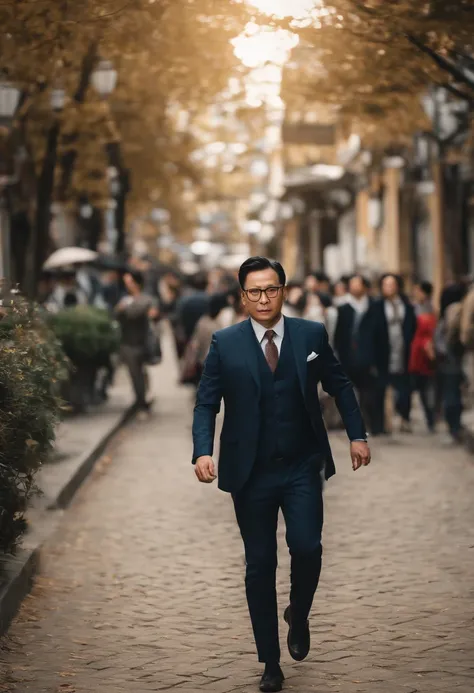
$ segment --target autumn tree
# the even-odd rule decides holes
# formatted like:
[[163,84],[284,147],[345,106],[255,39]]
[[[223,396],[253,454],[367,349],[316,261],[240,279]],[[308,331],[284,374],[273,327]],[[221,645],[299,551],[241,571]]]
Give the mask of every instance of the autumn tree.
[[[0,68],[10,79],[23,87],[23,97],[18,120],[27,150],[35,164],[39,185],[35,227],[44,229],[49,219],[49,206],[53,184],[57,200],[73,205],[85,197],[99,207],[107,197],[107,182],[104,174],[108,163],[115,163],[133,173],[133,202],[137,209],[153,203],[166,204],[167,195],[176,202],[183,180],[197,182],[200,178],[189,156],[196,145],[188,133],[177,128],[175,112],[204,110],[225,87],[232,73],[239,75],[242,69],[229,41],[240,33],[251,16],[247,5],[236,0],[224,4],[215,0],[132,0],[125,4],[114,0],[84,0],[79,3],[65,3],[54,0],[18,0],[0,4]],[[119,73],[118,88],[106,103],[90,89],[91,75],[100,58],[110,59]],[[58,87],[65,89],[68,97],[61,115],[53,113],[49,105],[50,91]],[[40,261],[44,251],[44,233],[37,243]]]
[[[474,104],[474,8],[471,0],[330,0],[326,3],[318,3],[310,17],[299,23],[298,31],[303,59],[296,54],[293,70],[288,70],[287,87],[289,94],[332,105],[339,121],[361,134],[365,145],[382,153],[388,149],[404,147],[408,149],[414,134],[418,133],[435,144],[430,147],[433,179],[436,186],[443,250],[439,253],[438,262],[446,255],[451,257],[454,274],[460,273],[463,264],[461,238],[461,213],[464,190],[458,159],[470,134]],[[426,113],[422,101],[429,93],[446,99],[452,114],[452,122],[447,132],[443,127],[441,109],[433,104],[431,118]]]
[[313,63],[317,63],[316,73],[309,77],[305,90],[312,98],[336,105],[340,112],[372,126],[381,122],[388,136],[411,131],[424,120],[419,97],[433,84],[446,88],[453,97],[474,104],[474,60],[471,54],[474,25],[474,9],[470,0],[437,0],[426,2],[415,0],[332,0],[313,11],[311,18],[300,23],[299,33],[302,45],[312,49]]

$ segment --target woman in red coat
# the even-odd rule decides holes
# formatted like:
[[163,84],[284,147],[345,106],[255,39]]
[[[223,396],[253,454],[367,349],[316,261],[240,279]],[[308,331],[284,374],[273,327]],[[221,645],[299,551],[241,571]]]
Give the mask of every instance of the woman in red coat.
[[409,371],[413,379],[413,391],[418,391],[425,414],[428,429],[433,433],[435,425],[435,407],[436,399],[435,376],[435,353],[433,341],[436,324],[436,316],[429,313],[422,313],[417,318],[417,329],[411,345],[409,365]]

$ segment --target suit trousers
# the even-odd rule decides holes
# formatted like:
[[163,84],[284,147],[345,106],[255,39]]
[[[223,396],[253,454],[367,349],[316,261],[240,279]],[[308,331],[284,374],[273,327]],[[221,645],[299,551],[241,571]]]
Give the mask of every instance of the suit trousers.
[[372,434],[377,435],[385,432],[385,399],[387,388],[390,386],[394,390],[395,408],[396,413],[401,417],[404,422],[410,422],[412,388],[410,375],[407,373],[399,374],[380,374],[375,388],[374,409],[374,417]]
[[126,345],[122,345],[120,352],[121,361],[127,366],[134,391],[137,406],[141,409],[147,409],[148,407],[146,400],[147,380],[145,361],[145,352],[143,348]]
[[300,462],[287,463],[277,460],[262,466],[257,463],[249,480],[242,490],[233,496],[236,515],[245,548],[246,566],[246,593],[253,630],[260,662],[277,662],[280,658],[276,585],[278,513],[281,507],[286,525],[286,540],[291,554],[291,588],[290,599],[294,621],[304,621],[308,618],[321,571],[322,551],[321,539],[323,523],[322,479],[317,458],[312,456]]

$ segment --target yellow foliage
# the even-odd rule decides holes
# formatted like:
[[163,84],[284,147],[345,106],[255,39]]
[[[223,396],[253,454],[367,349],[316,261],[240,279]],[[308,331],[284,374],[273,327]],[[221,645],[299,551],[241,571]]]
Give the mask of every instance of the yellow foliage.
[[[251,16],[249,7],[239,0],[132,0],[81,0],[77,2],[60,2],[56,0],[14,0],[0,4],[0,67],[29,93],[21,113],[26,141],[38,171],[44,158],[46,137],[55,117],[60,117],[61,129],[59,159],[72,149],[77,152],[73,176],[68,194],[72,200],[85,193],[97,202],[106,192],[106,179],[98,175],[99,168],[104,174],[107,163],[103,148],[107,143],[121,141],[125,167],[132,170],[134,204],[145,204],[157,189],[173,198],[174,178],[196,176],[188,158],[193,145],[189,137],[175,131],[176,126],[169,114],[170,107],[177,106],[185,110],[203,111],[226,85],[232,73],[241,74],[241,67],[234,54],[230,40],[240,33]],[[83,104],[75,98],[84,72],[85,58],[92,53],[98,58],[110,59],[118,71],[118,87],[107,102],[101,101],[89,86]],[[68,98],[66,107],[60,116],[53,115],[49,104],[51,88],[65,88]]]

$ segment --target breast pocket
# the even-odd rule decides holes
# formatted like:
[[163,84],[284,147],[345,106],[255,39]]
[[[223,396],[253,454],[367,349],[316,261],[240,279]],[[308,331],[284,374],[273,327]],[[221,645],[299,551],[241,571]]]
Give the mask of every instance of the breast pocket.
[[320,357],[316,357],[318,358],[312,360],[307,363],[307,369],[308,377],[312,380],[316,379],[319,381],[321,377],[321,362]]

